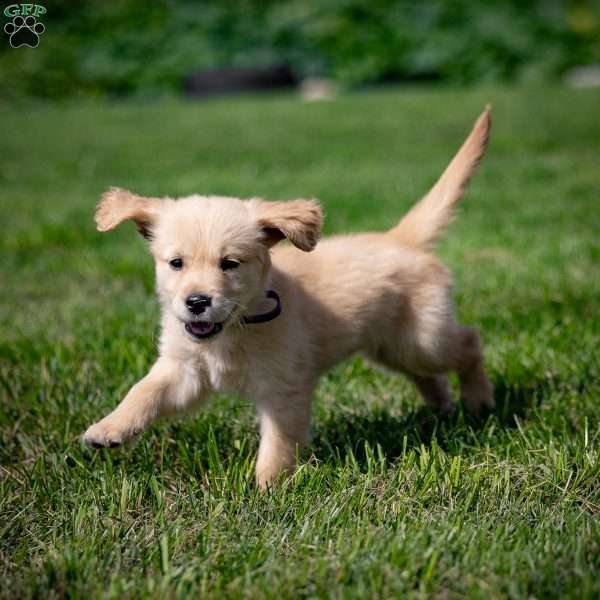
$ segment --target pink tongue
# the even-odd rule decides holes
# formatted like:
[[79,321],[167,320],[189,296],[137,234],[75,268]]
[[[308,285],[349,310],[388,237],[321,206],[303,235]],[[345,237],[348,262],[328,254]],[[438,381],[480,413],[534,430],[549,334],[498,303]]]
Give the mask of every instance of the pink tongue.
[[194,333],[199,334],[206,334],[212,331],[214,327],[214,323],[208,322],[195,322],[191,324],[191,328]]

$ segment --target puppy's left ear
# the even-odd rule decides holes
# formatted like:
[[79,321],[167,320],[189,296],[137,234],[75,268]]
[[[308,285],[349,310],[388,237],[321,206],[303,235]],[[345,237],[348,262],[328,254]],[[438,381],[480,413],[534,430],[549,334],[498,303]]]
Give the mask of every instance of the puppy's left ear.
[[314,249],[320,237],[323,213],[319,203],[314,199],[300,199],[284,202],[268,202],[256,200],[252,201],[253,208],[263,235],[262,241],[267,247],[271,247],[283,239],[287,239],[298,248],[307,252]]
[[132,220],[141,234],[148,240],[151,236],[151,230],[158,217],[160,210],[168,200],[157,198],[150,198],[139,196],[124,189],[113,187],[103,194],[96,208],[95,219],[98,231],[105,232],[115,228],[126,220]]

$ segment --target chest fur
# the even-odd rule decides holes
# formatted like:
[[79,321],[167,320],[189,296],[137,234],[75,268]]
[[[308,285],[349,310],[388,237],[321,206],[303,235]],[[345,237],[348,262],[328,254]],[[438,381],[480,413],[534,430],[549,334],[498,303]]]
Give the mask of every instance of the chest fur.
[[245,371],[244,366],[244,362],[239,353],[227,348],[223,348],[215,347],[212,351],[205,354],[200,366],[203,372],[203,377],[212,390],[216,392],[232,392],[240,390],[243,384]]

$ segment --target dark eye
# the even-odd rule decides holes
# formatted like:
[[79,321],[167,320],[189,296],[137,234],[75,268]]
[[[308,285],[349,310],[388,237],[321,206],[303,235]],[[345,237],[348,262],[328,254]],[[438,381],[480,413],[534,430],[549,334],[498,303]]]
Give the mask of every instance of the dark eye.
[[220,264],[220,268],[224,271],[235,269],[240,265],[240,261],[230,258],[225,257],[221,260]]
[[175,270],[180,270],[183,266],[183,260],[180,258],[175,258],[169,261],[169,263],[170,267]]

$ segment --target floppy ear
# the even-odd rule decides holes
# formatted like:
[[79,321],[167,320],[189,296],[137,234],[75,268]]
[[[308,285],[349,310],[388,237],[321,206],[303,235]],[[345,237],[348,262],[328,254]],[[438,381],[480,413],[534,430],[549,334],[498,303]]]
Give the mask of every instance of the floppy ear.
[[139,196],[120,188],[113,187],[103,194],[96,208],[95,219],[97,230],[102,232],[112,230],[126,220],[133,220],[139,232],[148,240],[151,236],[151,229],[158,216],[161,206],[165,201],[158,198],[148,198]]
[[300,199],[284,202],[267,202],[258,200],[252,201],[258,223],[263,233],[262,241],[266,246],[271,247],[285,238],[300,249],[307,252],[314,249],[319,239],[323,215],[321,208],[317,201],[313,199],[308,200]]

